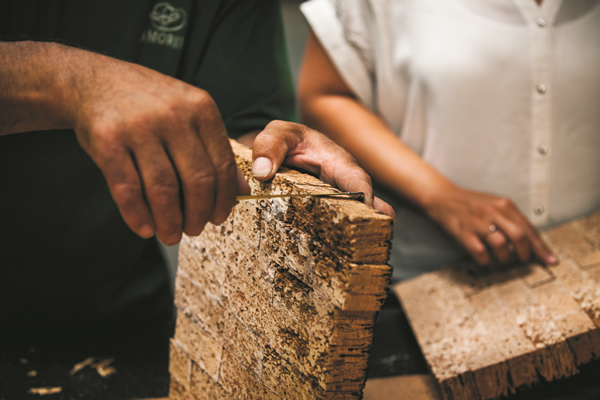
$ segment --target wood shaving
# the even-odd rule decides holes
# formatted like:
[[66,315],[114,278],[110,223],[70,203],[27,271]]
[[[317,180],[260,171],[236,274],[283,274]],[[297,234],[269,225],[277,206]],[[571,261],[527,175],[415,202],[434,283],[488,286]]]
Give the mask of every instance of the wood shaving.
[[96,363],[91,365],[92,368],[96,369],[96,370],[101,377],[105,378],[118,372],[117,371],[114,367],[110,366],[110,365],[114,360],[114,358],[108,358],[110,359],[105,359]]
[[56,394],[62,392],[62,387],[42,387],[38,388],[30,388],[28,391],[29,394],[46,395]]
[[598,323],[600,320],[600,289],[595,285],[591,285],[578,288],[573,291],[573,296],[575,300],[579,303],[582,308],[589,316],[594,322]]
[[96,358],[90,357],[79,363],[75,364],[71,371],[69,373],[71,376],[75,374],[94,362]]
[[525,335],[532,343],[538,349],[553,345],[564,340],[564,336],[559,329],[544,305],[525,306],[517,311],[515,322],[523,331]]
[[25,374],[29,377],[33,377],[37,376],[37,372],[36,370],[33,370],[29,371]]
[[117,373],[117,370],[113,367],[109,367],[111,366],[107,367],[103,367],[99,368],[96,369],[99,375],[105,378],[109,376]]

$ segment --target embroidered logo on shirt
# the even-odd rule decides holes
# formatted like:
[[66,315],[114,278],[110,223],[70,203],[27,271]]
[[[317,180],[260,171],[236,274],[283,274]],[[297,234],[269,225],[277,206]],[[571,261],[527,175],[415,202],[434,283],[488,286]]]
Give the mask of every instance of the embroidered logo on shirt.
[[180,8],[176,8],[166,2],[160,2],[154,6],[153,10],[149,15],[152,25],[158,30],[164,32],[175,32],[181,30],[185,25],[187,21],[187,15],[184,9]]
[[169,47],[178,50],[183,47],[184,37],[171,32],[177,32],[183,29],[187,22],[187,14],[184,9],[175,7],[167,2],[159,2],[153,8],[149,15],[150,22],[153,28],[143,31],[140,40],[141,42],[155,44]]

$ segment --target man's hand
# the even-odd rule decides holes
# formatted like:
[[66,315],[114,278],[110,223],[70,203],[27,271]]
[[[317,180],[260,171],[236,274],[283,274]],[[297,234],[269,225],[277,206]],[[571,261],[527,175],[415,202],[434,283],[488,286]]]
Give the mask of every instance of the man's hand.
[[235,162],[225,129],[216,105],[207,93],[197,88],[143,67],[108,59],[81,94],[81,107],[77,110],[75,131],[81,145],[104,173],[111,192],[127,224],[142,237],[151,237],[155,231],[163,244],[179,243],[182,231],[189,235],[198,235],[208,221],[219,223],[225,220],[234,204],[238,191]]
[[355,192],[363,192],[365,196],[365,203],[394,218],[395,214],[391,206],[373,195],[373,190],[370,177],[356,162],[350,154],[325,136],[303,125],[290,122],[278,121],[273,121],[261,132],[256,137],[253,144],[253,166],[252,171],[254,178],[260,181],[266,181],[272,178],[277,170],[281,165],[302,169],[317,176],[323,181],[332,185],[344,191]]
[[[29,42],[0,43],[0,51],[6,59],[0,69],[0,134],[67,128],[74,129],[79,143],[101,170],[124,220],[133,231],[146,238],[156,235],[164,244],[176,244],[184,231],[187,235],[198,235],[208,221],[219,223],[226,219],[234,204],[236,193],[248,191],[248,184],[240,177],[221,117],[213,100],[205,91],[141,66],[90,52],[57,44]],[[322,135],[301,125],[277,121],[270,124],[255,140],[255,176],[260,180],[270,179],[281,164],[304,169],[345,191],[360,191],[365,193],[367,203],[391,215],[393,211],[389,205],[373,197],[370,179],[349,154]]]
[[125,221],[138,235],[147,238],[155,234],[166,244],[176,244],[183,233],[198,235],[208,221],[219,223],[225,220],[234,204],[238,188],[235,161],[218,109],[209,95],[202,90],[144,67],[83,50],[51,43],[18,42],[0,44],[4,60],[0,72],[0,134],[73,127],[80,144],[103,172],[112,195]]
[[502,263],[510,261],[517,261],[513,257],[522,262],[528,261],[534,257],[539,259],[547,264],[555,264],[557,259],[535,229],[526,218],[509,199],[463,189],[452,184],[440,190],[436,200],[427,205],[424,209],[429,216],[438,223],[458,241],[472,256],[479,265],[488,265],[492,260],[492,256]]

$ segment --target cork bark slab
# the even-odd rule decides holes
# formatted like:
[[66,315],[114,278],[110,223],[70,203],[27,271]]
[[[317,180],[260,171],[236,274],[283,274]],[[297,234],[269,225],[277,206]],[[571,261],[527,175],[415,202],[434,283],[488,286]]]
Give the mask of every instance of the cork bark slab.
[[545,232],[543,236],[559,256],[560,262],[556,267],[532,264],[485,270],[470,264],[455,265],[395,285],[394,290],[399,298],[427,361],[441,388],[445,399],[494,399],[527,389],[542,380],[550,381],[578,374],[578,367],[600,356],[600,224],[600,211],[590,216],[574,221]]
[[[171,382],[170,399],[200,400],[209,399],[357,399],[362,397],[375,317],[384,300],[392,269],[387,265],[392,229],[392,219],[357,201],[338,198],[283,198],[277,199],[239,202],[226,222],[218,226],[209,225],[199,237],[184,237],[180,247],[175,299],[178,312],[176,332],[171,344],[170,363]],[[313,177],[284,169],[269,183],[263,184],[249,178],[253,194],[306,193],[325,192],[335,190]],[[251,150],[232,142],[238,165],[246,176],[250,177]]]
[[433,375],[406,375],[404,376],[399,376],[380,378],[368,379],[365,386],[363,400],[442,400],[442,396],[437,383]]

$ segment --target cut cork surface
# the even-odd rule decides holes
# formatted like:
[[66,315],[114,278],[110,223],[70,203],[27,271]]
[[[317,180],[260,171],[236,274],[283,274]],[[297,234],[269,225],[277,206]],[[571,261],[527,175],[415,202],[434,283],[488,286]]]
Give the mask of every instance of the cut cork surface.
[[600,211],[592,215],[549,230],[542,235],[559,257],[560,263],[554,266],[532,264],[485,270],[473,264],[456,265],[397,284],[394,288],[431,370],[438,382],[445,399],[463,399],[476,400],[493,399],[523,391],[541,382],[555,380],[577,374],[581,366],[600,357]]
[[442,400],[442,396],[436,381],[432,375],[407,375],[403,376],[398,376],[372,379],[368,380],[365,387],[363,400]]
[[[392,230],[392,219],[356,200],[340,198],[281,198],[255,201],[241,201],[234,208],[228,220],[219,226],[209,225],[199,237],[183,237],[180,247],[175,299],[178,315],[175,335],[171,343],[170,368],[171,377],[170,400],[240,399],[357,399],[362,397],[375,318],[385,298],[392,270],[387,264]],[[334,191],[330,186],[313,177],[290,170],[280,170],[272,181],[262,184],[250,178],[251,150],[232,141],[238,166],[249,179],[253,194],[310,193]]]

